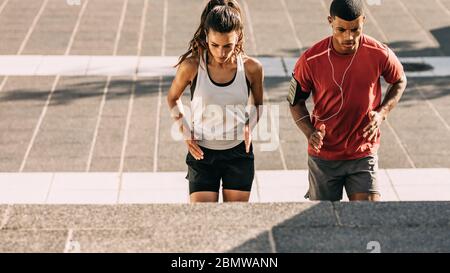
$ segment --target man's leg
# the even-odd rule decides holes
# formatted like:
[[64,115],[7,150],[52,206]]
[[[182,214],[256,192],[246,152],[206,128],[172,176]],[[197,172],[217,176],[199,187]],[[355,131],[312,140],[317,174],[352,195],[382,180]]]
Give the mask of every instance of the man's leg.
[[355,193],[349,196],[348,196],[350,201],[380,201],[381,199],[381,197],[379,193]]
[[330,201],[340,201],[342,198],[344,179],[343,173],[341,171],[342,161],[333,161],[325,160],[314,157],[308,156],[308,167],[309,189],[306,197],[311,200]]
[[350,201],[380,201],[380,194],[378,190],[377,179],[378,164],[378,160],[377,155],[349,161],[348,162],[345,167],[348,173],[345,184],[346,191]]

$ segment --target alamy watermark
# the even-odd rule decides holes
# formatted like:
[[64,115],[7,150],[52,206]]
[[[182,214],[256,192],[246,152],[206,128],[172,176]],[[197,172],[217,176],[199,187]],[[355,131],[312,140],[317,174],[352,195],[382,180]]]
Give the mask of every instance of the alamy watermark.
[[[252,142],[259,141],[261,151],[274,151],[278,149],[279,145],[279,131],[280,109],[279,105],[262,106],[246,105],[248,106],[236,105],[228,105],[224,106],[216,105],[202,105],[202,98],[197,98],[190,104],[196,111],[192,111],[191,107],[183,105],[178,100],[177,107],[172,108],[171,117],[178,117],[181,112],[182,118],[172,124],[171,131],[171,136],[173,140],[178,141],[190,139],[194,139],[198,141],[232,141],[236,140],[245,141],[245,135],[246,125],[251,134]],[[201,111],[197,110],[201,107]]]

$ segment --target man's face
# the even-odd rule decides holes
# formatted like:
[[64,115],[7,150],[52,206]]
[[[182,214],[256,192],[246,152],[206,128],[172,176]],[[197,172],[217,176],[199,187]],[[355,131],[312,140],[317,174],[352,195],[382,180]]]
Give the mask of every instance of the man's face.
[[354,53],[357,49],[359,45],[360,37],[362,35],[363,25],[365,20],[365,16],[361,16],[356,19],[352,21],[347,21],[337,16],[331,17],[329,15],[328,19],[331,26],[333,30],[333,45],[336,51],[342,54],[350,54]]

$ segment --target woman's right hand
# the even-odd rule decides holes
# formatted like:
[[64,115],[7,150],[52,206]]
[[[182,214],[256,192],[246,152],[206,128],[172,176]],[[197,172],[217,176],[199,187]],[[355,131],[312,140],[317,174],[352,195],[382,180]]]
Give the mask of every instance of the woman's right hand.
[[204,155],[203,152],[195,139],[191,138],[186,140],[185,141],[188,148],[189,153],[197,160],[201,160],[205,157],[202,156]]
[[197,160],[202,160],[204,155],[199,145],[198,145],[193,133],[190,129],[186,124],[182,123],[180,127],[180,130],[183,135],[185,139],[185,142],[187,146],[189,153]]
[[200,160],[203,159],[203,152],[197,143],[194,134],[182,114],[180,114],[176,121],[178,124],[181,135],[182,134],[186,144],[189,152],[196,160]]

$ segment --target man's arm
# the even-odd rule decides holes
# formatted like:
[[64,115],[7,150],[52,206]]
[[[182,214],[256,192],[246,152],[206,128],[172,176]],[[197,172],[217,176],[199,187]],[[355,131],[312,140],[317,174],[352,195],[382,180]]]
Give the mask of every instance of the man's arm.
[[363,130],[363,137],[368,137],[369,142],[370,141],[375,138],[378,133],[378,130],[382,122],[382,121],[386,119],[388,115],[399,102],[406,88],[407,84],[407,79],[405,74],[403,74],[402,78],[398,81],[388,87],[386,94],[381,105],[376,109],[369,114],[370,122]]
[[377,110],[385,120],[387,116],[393,108],[397,105],[401,98],[406,88],[407,84],[407,80],[406,75],[402,75],[404,76],[398,81],[394,84],[390,85],[387,90],[387,92],[383,101],[379,108]]
[[310,114],[306,106],[306,101],[304,100],[299,100],[297,104],[293,106],[291,104],[290,107],[291,114],[298,128],[303,132],[307,139],[308,139],[315,130],[315,129],[310,119]]
[[323,144],[323,139],[325,135],[325,125],[322,125],[320,129],[318,130],[314,127],[311,121],[309,112],[306,106],[306,101],[301,99],[294,105],[290,104],[290,108],[291,114],[298,128],[303,132],[307,139],[309,144],[314,148],[316,152],[320,152],[320,149]]

